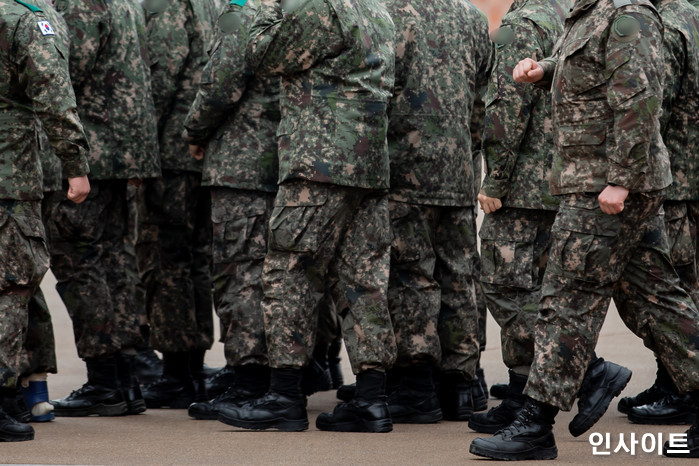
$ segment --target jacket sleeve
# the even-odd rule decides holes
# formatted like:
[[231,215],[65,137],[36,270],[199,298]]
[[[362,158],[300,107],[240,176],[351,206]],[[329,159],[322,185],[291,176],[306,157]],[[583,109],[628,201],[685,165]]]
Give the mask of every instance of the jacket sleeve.
[[687,61],[687,48],[684,37],[677,29],[665,28],[664,33],[664,54],[665,72],[663,98],[663,109],[660,126],[662,134],[664,134],[671,117],[673,107],[677,98],[680,93],[682,82],[685,72],[685,65]]
[[325,58],[339,54],[344,46],[342,32],[335,12],[325,0],[297,0],[289,11],[283,10],[279,0],[263,0],[253,21],[249,34],[246,59],[249,67],[261,76],[290,75],[303,72]]
[[61,52],[54,36],[41,34],[36,20],[47,19],[33,13],[28,13],[22,17],[15,32],[14,51],[12,59],[18,71],[19,81],[27,96],[31,100],[34,111],[40,120],[51,144],[63,164],[63,176],[69,178],[85,175],[89,172],[86,156],[88,145],[76,108],[76,102],[69,74],[67,57]]

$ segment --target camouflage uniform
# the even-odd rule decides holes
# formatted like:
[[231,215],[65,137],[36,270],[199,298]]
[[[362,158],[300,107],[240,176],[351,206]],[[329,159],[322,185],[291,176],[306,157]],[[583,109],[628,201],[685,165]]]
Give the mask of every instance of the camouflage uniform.
[[160,2],[143,2],[147,13],[147,32],[153,97],[158,118],[159,144],[163,177],[144,182],[139,214],[137,248],[139,267],[146,291],[146,306],[153,348],[163,352],[172,352],[209,349],[213,342],[213,325],[211,283],[211,208],[209,191],[201,186],[202,163],[189,156],[187,144],[181,138],[182,127],[189,108],[196,94],[196,90],[213,36],[213,29],[220,7],[217,1],[172,0]]
[[43,194],[39,139],[41,128],[37,116],[47,131],[49,141],[63,161],[63,173],[68,177],[79,177],[89,172],[85,156],[88,145],[76,111],[75,95],[72,90],[67,63],[67,52],[52,27],[49,16],[35,6],[10,0],[1,0],[0,5],[0,46],[3,52],[2,75],[8,77],[0,87],[0,124],[3,128],[3,141],[0,150],[0,248],[3,252],[3,259],[0,263],[0,313],[3,317],[0,327],[0,387],[15,388],[19,373],[23,339],[27,327],[29,299],[48,268],[49,258],[41,216],[40,200]]
[[550,232],[559,201],[549,194],[549,182],[554,151],[550,111],[551,95],[530,85],[514,83],[511,72],[522,57],[544,58],[551,54],[556,40],[562,31],[564,18],[571,4],[568,0],[516,0],[502,21],[501,27],[492,34],[495,45],[495,58],[487,94],[483,150],[488,171],[480,192],[490,197],[501,199],[503,208],[485,216],[480,232],[483,269],[481,279],[491,313],[501,328],[501,349],[505,365],[510,368],[531,365],[534,353],[533,329],[551,240]]
[[[611,298],[615,297],[620,315],[628,327],[643,339],[645,344],[659,355],[681,392],[699,389],[699,316],[691,299],[682,289],[670,261],[669,247],[662,219],[662,190],[671,184],[670,162],[661,138],[660,121],[662,86],[662,27],[658,14],[647,0],[579,0],[566,21],[562,40],[557,45],[552,57],[540,62],[545,75],[540,85],[545,86],[552,82],[554,136],[557,150],[553,165],[551,192],[561,196],[561,204],[553,227],[551,252],[542,287],[542,296],[535,331],[535,357],[525,390],[526,395],[565,410],[570,409],[595,346]],[[606,216],[599,207],[597,196],[608,184],[620,185],[630,190],[622,213]],[[643,307],[631,306],[616,298],[635,294],[645,297]]]
[[91,194],[83,204],[74,205],[66,200],[63,194],[53,195],[50,224],[52,269],[58,281],[57,288],[72,318],[78,353],[81,358],[109,356],[122,348],[136,347],[140,339],[138,312],[134,299],[137,276],[134,260],[125,250],[128,222],[126,183],[128,179],[159,177],[160,167],[157,149],[155,117],[150,86],[149,73],[145,59],[145,19],[141,7],[128,0],[56,0],[56,8],[64,17],[71,33],[70,68],[80,113],[92,149],[88,158],[93,181]]
[[280,3],[268,0],[259,7],[251,28],[246,57],[249,66],[260,75],[281,75],[281,121],[278,129],[279,189],[270,221],[269,250],[263,266],[264,311],[270,366],[274,368],[299,368],[309,359],[314,343],[318,306],[329,282],[338,311],[343,316],[343,333],[354,372],[390,367],[395,358],[395,342],[386,301],[390,255],[390,238],[388,204],[385,191],[389,186],[389,162],[386,141],[387,120],[386,109],[393,87],[394,69],[394,26],[386,10],[373,0],[354,2],[347,0],[309,0],[291,3],[283,12]]
[[468,2],[445,0],[430,3],[394,0],[385,2],[397,28],[396,61],[396,91],[389,111],[390,123],[388,134],[391,169],[390,211],[393,236],[388,299],[398,347],[397,365],[408,365],[421,360],[443,366],[443,370],[462,371],[469,380],[473,378],[479,355],[476,264],[472,257],[477,254],[475,212],[473,208],[475,184],[471,150],[472,111],[479,86],[486,81],[489,67],[490,47],[486,17]]
[[[251,23],[258,4],[257,0],[249,0],[242,8],[233,2],[219,18],[218,35],[209,61],[204,70],[199,90],[185,122],[185,139],[192,144],[206,146],[202,184],[210,187],[213,225],[213,280],[216,311],[221,321],[221,333],[228,365],[267,364],[262,302],[262,266],[267,250],[268,224],[277,187],[278,168],[276,140],[276,129],[280,118],[279,103],[279,78],[258,78],[245,64],[246,32]],[[232,25],[232,18],[238,18],[240,22]]]

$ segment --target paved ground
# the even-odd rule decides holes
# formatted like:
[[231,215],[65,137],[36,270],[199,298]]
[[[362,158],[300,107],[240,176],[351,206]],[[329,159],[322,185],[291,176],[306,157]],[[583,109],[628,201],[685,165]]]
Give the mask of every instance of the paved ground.
[[[301,433],[258,432],[237,430],[216,421],[195,421],[188,418],[184,410],[150,410],[141,415],[117,418],[61,418],[46,424],[36,424],[36,441],[0,445],[0,462],[15,463],[101,464],[162,464],[166,463],[211,464],[455,464],[480,460],[467,452],[470,441],[477,436],[463,423],[442,422],[435,425],[397,425],[391,434],[336,434],[317,431],[313,426],[317,413],[331,409],[336,401],[332,391],[315,395],[308,400],[311,430]],[[634,394],[652,383],[655,367],[651,354],[623,325],[613,310],[603,329],[598,348],[600,356],[625,364],[633,370],[634,375],[624,394]],[[60,373],[49,378],[51,396],[57,398],[68,394],[85,381],[85,370],[74,349],[72,329],[66,311],[55,292],[53,278],[48,276],[43,287],[53,312],[57,336]],[[558,464],[587,464],[597,461],[620,463],[637,462],[670,464],[673,460],[642,452],[639,446],[635,456],[623,452],[600,457],[593,456],[587,434],[575,440],[566,430],[573,413],[562,413],[558,418],[555,430],[559,451]],[[611,434],[613,450],[622,432],[627,440],[632,432],[639,438],[646,433],[667,435],[672,432],[682,433],[687,428],[682,426],[661,427],[632,425],[617,411],[615,403],[593,430]],[[500,359],[497,325],[491,320],[488,331],[488,347],[482,357],[488,383],[506,381],[506,371]],[[218,342],[207,356],[207,364],[219,366],[223,364],[222,345]],[[345,377],[352,378],[345,358]]]

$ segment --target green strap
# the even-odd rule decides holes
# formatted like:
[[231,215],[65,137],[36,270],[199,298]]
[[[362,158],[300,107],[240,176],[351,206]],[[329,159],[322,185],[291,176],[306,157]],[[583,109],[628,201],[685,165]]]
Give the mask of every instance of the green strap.
[[42,11],[39,7],[26,3],[21,0],[14,0],[18,3],[24,6],[33,12],[42,12]]
[[247,3],[247,0],[230,0],[230,5],[236,5],[242,7]]

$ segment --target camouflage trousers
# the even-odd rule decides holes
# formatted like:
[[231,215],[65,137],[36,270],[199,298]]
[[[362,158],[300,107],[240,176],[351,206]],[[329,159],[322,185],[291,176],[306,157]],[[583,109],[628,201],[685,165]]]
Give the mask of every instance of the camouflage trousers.
[[141,342],[139,323],[139,312],[134,301],[137,272],[133,257],[126,252],[126,240],[128,233],[128,217],[126,180],[92,180],[89,197],[80,205],[66,199],[65,192],[57,192],[52,194],[49,224],[51,243],[51,268],[57,280],[56,288],[64,303],[72,320],[78,355],[82,358],[94,358],[112,355],[121,349],[138,347]]
[[263,308],[270,367],[302,367],[309,360],[313,350],[320,304],[329,290],[342,321],[342,332],[354,372],[391,367],[396,357],[395,339],[388,310],[386,293],[388,285],[390,258],[390,234],[388,201],[384,192],[343,187],[311,182],[297,181],[280,185],[269,224],[269,251],[263,266]]
[[193,172],[163,171],[163,177],[145,181],[139,193],[139,205],[136,240],[136,254],[140,274],[145,290],[146,311],[151,330],[151,344],[153,348],[162,352],[180,352],[194,350],[209,349],[213,342],[213,305],[211,283],[212,244],[211,221],[211,200],[208,188],[201,186],[201,174]]
[[[538,318],[535,327],[535,357],[525,389],[525,395],[570,411],[596,343],[612,297],[624,323],[659,357],[682,393],[699,389],[699,314],[689,295],[681,288],[679,279],[672,266],[668,241],[662,216],[662,196],[632,193],[626,201],[624,211],[617,215],[605,215],[599,208],[596,194],[575,194],[564,196],[552,230],[553,237],[549,260],[544,278]],[[633,296],[642,297],[642,306],[637,299],[629,300]]]
[[0,334],[0,387],[15,388],[21,369],[22,349],[28,323],[28,303],[49,267],[49,255],[45,239],[45,230],[41,220],[41,209],[39,201],[22,201],[0,200],[0,249],[2,256],[0,263]]
[[393,237],[388,298],[398,349],[397,366],[408,365],[422,360],[439,366],[443,370],[462,371],[468,379],[473,379],[479,356],[479,321],[476,292],[477,250],[475,214],[472,207],[448,207],[410,204],[391,200],[389,204]]
[[534,326],[538,312],[538,306],[541,295],[541,288],[551,243],[551,229],[556,215],[556,211],[535,210],[504,207],[493,213],[485,215],[480,231],[482,268],[481,281],[490,311],[493,317],[500,326],[501,346],[503,362],[509,369],[521,366],[530,366],[534,357]]
[[681,285],[691,296],[696,306],[699,307],[699,283],[698,270],[699,266],[697,250],[699,246],[697,239],[697,229],[699,225],[699,201],[665,201],[663,205],[665,213],[665,225],[670,246],[671,259],[680,279]]
[[221,324],[221,332],[227,363],[231,365],[256,364],[268,364],[262,305],[263,292],[262,281],[262,269],[267,250],[269,221],[276,193],[243,190],[212,186],[211,193],[213,232],[213,280],[215,308]]

